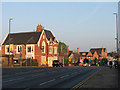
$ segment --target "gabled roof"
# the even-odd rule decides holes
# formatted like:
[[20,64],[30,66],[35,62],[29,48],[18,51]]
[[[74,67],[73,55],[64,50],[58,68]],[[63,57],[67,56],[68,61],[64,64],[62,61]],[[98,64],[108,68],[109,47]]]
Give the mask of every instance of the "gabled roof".
[[47,38],[49,41],[51,37],[53,41],[55,38],[51,32],[52,31],[46,30],[44,30]]
[[68,58],[73,52],[73,51],[69,51],[69,53]]
[[[5,40],[2,45],[9,45],[9,34],[10,36],[10,44],[18,45],[22,44],[26,44],[24,45],[29,44],[37,44],[38,41],[41,35],[42,31],[40,32],[30,32],[16,33],[12,33],[8,34],[7,38]],[[51,32],[52,31],[44,30],[47,38],[49,41],[49,37],[50,38],[54,39],[55,38]]]
[[105,48],[93,48],[91,49],[90,50],[90,51],[93,55],[95,51],[96,51],[98,55],[101,54],[102,50],[103,49],[105,52]]

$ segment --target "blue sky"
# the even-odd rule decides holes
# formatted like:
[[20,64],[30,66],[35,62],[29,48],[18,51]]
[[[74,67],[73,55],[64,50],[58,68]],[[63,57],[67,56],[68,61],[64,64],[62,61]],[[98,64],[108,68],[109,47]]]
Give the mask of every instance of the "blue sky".
[[107,48],[108,51],[112,51],[115,50],[115,39],[114,39],[116,35],[115,28],[115,17],[112,12],[117,12],[118,10],[118,3],[116,2],[90,2],[42,2],[15,2],[3,2],[2,5],[2,38],[1,42],[5,37],[8,32],[8,21],[10,17],[14,18],[12,22],[11,23],[11,32],[27,32],[36,30],[36,25],[41,24],[47,29],[51,29],[55,36],[56,36],[57,40],[59,40],[66,43],[70,48],[70,50],[77,50],[77,48],[80,48],[80,51],[87,51],[92,47],[103,47]]

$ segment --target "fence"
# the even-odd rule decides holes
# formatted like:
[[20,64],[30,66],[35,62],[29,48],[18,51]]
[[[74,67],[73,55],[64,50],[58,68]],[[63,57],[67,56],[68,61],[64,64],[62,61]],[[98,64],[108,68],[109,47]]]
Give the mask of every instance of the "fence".
[[38,66],[37,60],[35,59],[26,59],[22,62],[22,66]]

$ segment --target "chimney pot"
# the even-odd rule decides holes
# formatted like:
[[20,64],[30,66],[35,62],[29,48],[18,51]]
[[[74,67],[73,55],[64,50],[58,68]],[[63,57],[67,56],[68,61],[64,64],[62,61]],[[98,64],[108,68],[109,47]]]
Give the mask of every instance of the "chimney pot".
[[67,46],[67,52],[69,52],[69,46]]
[[61,53],[62,51],[62,45],[61,47]]
[[36,32],[41,32],[43,30],[43,26],[40,24],[41,25],[38,24]]
[[77,54],[79,54],[79,48],[77,48]]

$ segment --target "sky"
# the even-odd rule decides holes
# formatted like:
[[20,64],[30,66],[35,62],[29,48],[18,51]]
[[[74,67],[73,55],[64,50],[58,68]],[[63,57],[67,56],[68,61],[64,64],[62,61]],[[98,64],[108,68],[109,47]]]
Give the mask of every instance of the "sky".
[[118,3],[116,2],[2,2],[2,38],[0,38],[0,42],[2,42],[7,34],[9,29],[8,28],[8,19],[12,17],[13,19],[11,23],[11,33],[22,32],[28,32],[35,31],[38,24],[41,24],[44,28],[52,31],[56,38],[58,40],[65,43],[67,45],[69,45],[70,50],[77,51],[77,47],[81,51],[89,51],[90,48],[99,47],[107,48],[108,53],[109,52],[115,50],[116,50],[115,39],[116,35],[115,20],[115,15],[113,15],[114,12],[118,12]]

